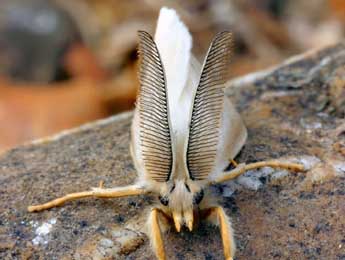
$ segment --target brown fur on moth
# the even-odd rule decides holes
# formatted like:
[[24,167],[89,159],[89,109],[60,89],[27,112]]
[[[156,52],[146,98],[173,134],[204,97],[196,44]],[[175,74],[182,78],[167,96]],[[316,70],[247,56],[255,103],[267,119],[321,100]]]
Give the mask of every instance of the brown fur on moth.
[[172,222],[178,232],[184,227],[191,231],[195,228],[195,218],[206,219],[219,226],[222,239],[225,260],[233,259],[235,252],[235,243],[230,221],[224,210],[213,201],[205,191],[209,185],[233,179],[251,169],[266,166],[301,171],[304,167],[298,164],[267,161],[250,164],[241,164],[228,173],[223,171],[244,145],[247,137],[247,131],[242,119],[224,93],[223,89],[232,46],[230,32],[222,32],[216,35],[211,44],[202,67],[191,54],[192,39],[186,27],[181,21],[173,9],[161,8],[154,40],[147,32],[139,31],[140,87],[131,130],[131,153],[138,176],[137,183],[128,186],[109,189],[99,187],[88,191],[73,193],[43,204],[29,207],[30,212],[42,210],[61,205],[67,201],[87,197],[110,198],[151,193],[155,195],[158,202],[152,209],[148,218],[148,228],[152,247],[158,259],[166,259],[162,235]]

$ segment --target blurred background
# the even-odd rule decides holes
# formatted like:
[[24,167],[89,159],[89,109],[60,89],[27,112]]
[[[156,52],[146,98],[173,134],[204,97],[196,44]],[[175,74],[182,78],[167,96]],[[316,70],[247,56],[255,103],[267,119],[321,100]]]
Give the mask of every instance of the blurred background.
[[0,152],[32,139],[43,137],[91,121],[109,116],[133,108],[138,87],[136,50],[137,44],[137,30],[145,30],[153,34],[159,9],[164,6],[175,8],[194,36],[193,51],[200,60],[204,55],[213,36],[222,29],[234,32],[235,46],[232,63],[229,69],[232,77],[236,77],[274,65],[292,55],[341,41],[345,32],[345,0],[193,0],[189,1],[129,0],[0,0]]

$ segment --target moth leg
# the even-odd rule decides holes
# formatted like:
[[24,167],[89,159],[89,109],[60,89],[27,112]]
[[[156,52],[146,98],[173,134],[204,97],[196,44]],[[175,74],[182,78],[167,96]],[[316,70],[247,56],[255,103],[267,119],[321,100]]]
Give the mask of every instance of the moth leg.
[[269,167],[281,169],[285,169],[296,172],[305,171],[305,167],[301,164],[295,163],[288,163],[280,162],[275,160],[271,160],[269,161],[265,161],[257,162],[249,164],[240,164],[234,169],[230,171],[224,173],[224,175],[217,178],[214,182],[214,183],[218,183],[234,179],[245,173],[246,171],[255,169],[263,167]]
[[234,159],[230,159],[230,163],[236,168],[238,165],[238,164]]
[[166,256],[164,248],[164,243],[162,239],[162,232],[159,219],[160,220],[159,216],[161,216],[165,217],[159,209],[155,208],[153,208],[149,216],[148,223],[149,232],[151,244],[153,250],[158,260],[165,260]]
[[208,220],[214,224],[219,225],[222,241],[223,246],[224,256],[226,260],[233,260],[233,258],[235,254],[236,249],[234,237],[233,235],[234,233],[232,229],[230,220],[228,216],[226,214],[223,208],[219,206],[215,207],[214,207],[206,209],[202,214]]
[[118,197],[131,196],[145,194],[146,192],[144,189],[136,185],[130,185],[124,187],[104,189],[102,188],[93,188],[89,191],[78,192],[76,193],[71,193],[48,202],[43,204],[31,206],[27,207],[29,212],[41,211],[47,209],[55,207],[60,206],[69,201],[87,197],[100,198],[114,198]]

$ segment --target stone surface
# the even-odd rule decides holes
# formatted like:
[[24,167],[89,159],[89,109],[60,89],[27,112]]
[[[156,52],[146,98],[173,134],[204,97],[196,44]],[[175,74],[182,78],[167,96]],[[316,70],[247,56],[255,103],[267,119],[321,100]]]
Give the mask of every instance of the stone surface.
[[[232,219],[238,247],[236,259],[345,259],[345,168],[343,148],[345,139],[345,125],[342,93],[345,81],[341,72],[345,64],[345,44],[335,46],[296,57],[277,67],[266,71],[246,76],[229,82],[227,93],[241,111],[249,131],[248,141],[236,160],[240,162],[250,162],[273,158],[303,162],[309,169],[306,173],[292,174],[267,168],[248,173],[242,178],[230,183],[213,187],[212,191],[219,195],[219,200]],[[142,196],[109,200],[87,199],[68,203],[61,207],[37,213],[28,213],[25,208],[31,204],[41,203],[66,193],[89,189],[103,180],[107,188],[128,184],[134,181],[136,176],[129,153],[129,130],[131,119],[130,113],[94,123],[11,150],[0,157],[0,259],[154,259],[144,227],[148,210],[154,202],[154,198]],[[195,232],[176,233],[173,229],[164,236],[168,259],[223,259],[221,242],[219,232],[216,228],[202,224]]]

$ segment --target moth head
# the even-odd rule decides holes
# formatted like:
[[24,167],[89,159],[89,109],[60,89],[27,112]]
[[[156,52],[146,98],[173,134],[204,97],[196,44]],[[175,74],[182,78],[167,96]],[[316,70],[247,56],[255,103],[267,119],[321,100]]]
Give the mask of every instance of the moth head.
[[194,182],[190,180],[175,180],[174,182],[168,183],[165,188],[161,192],[158,198],[161,204],[171,215],[174,221],[175,226],[177,231],[181,231],[180,230],[182,226],[186,226],[190,231],[193,229],[194,219],[194,212],[198,210],[199,204],[203,202],[204,196],[204,191],[203,187]]
[[[191,93],[187,96],[189,100],[188,104],[181,113],[187,114],[189,118],[182,122],[184,126],[180,128],[177,122],[179,114],[171,113],[171,109],[176,108],[178,100],[172,99],[168,90],[175,87],[167,79],[160,52],[153,39],[147,32],[139,31],[139,40],[140,67],[139,71],[140,87],[136,110],[138,121],[135,127],[140,158],[140,167],[147,182],[154,183],[151,187],[154,192],[158,190],[160,203],[173,218],[177,232],[185,224],[191,231],[193,227],[194,211],[203,199],[202,183],[207,183],[215,167],[217,159],[218,145],[221,141],[220,130],[224,99],[224,85],[225,75],[230,57],[231,43],[231,35],[228,31],[217,34],[211,44],[203,64],[199,82]],[[170,64],[168,59],[164,65]]]

